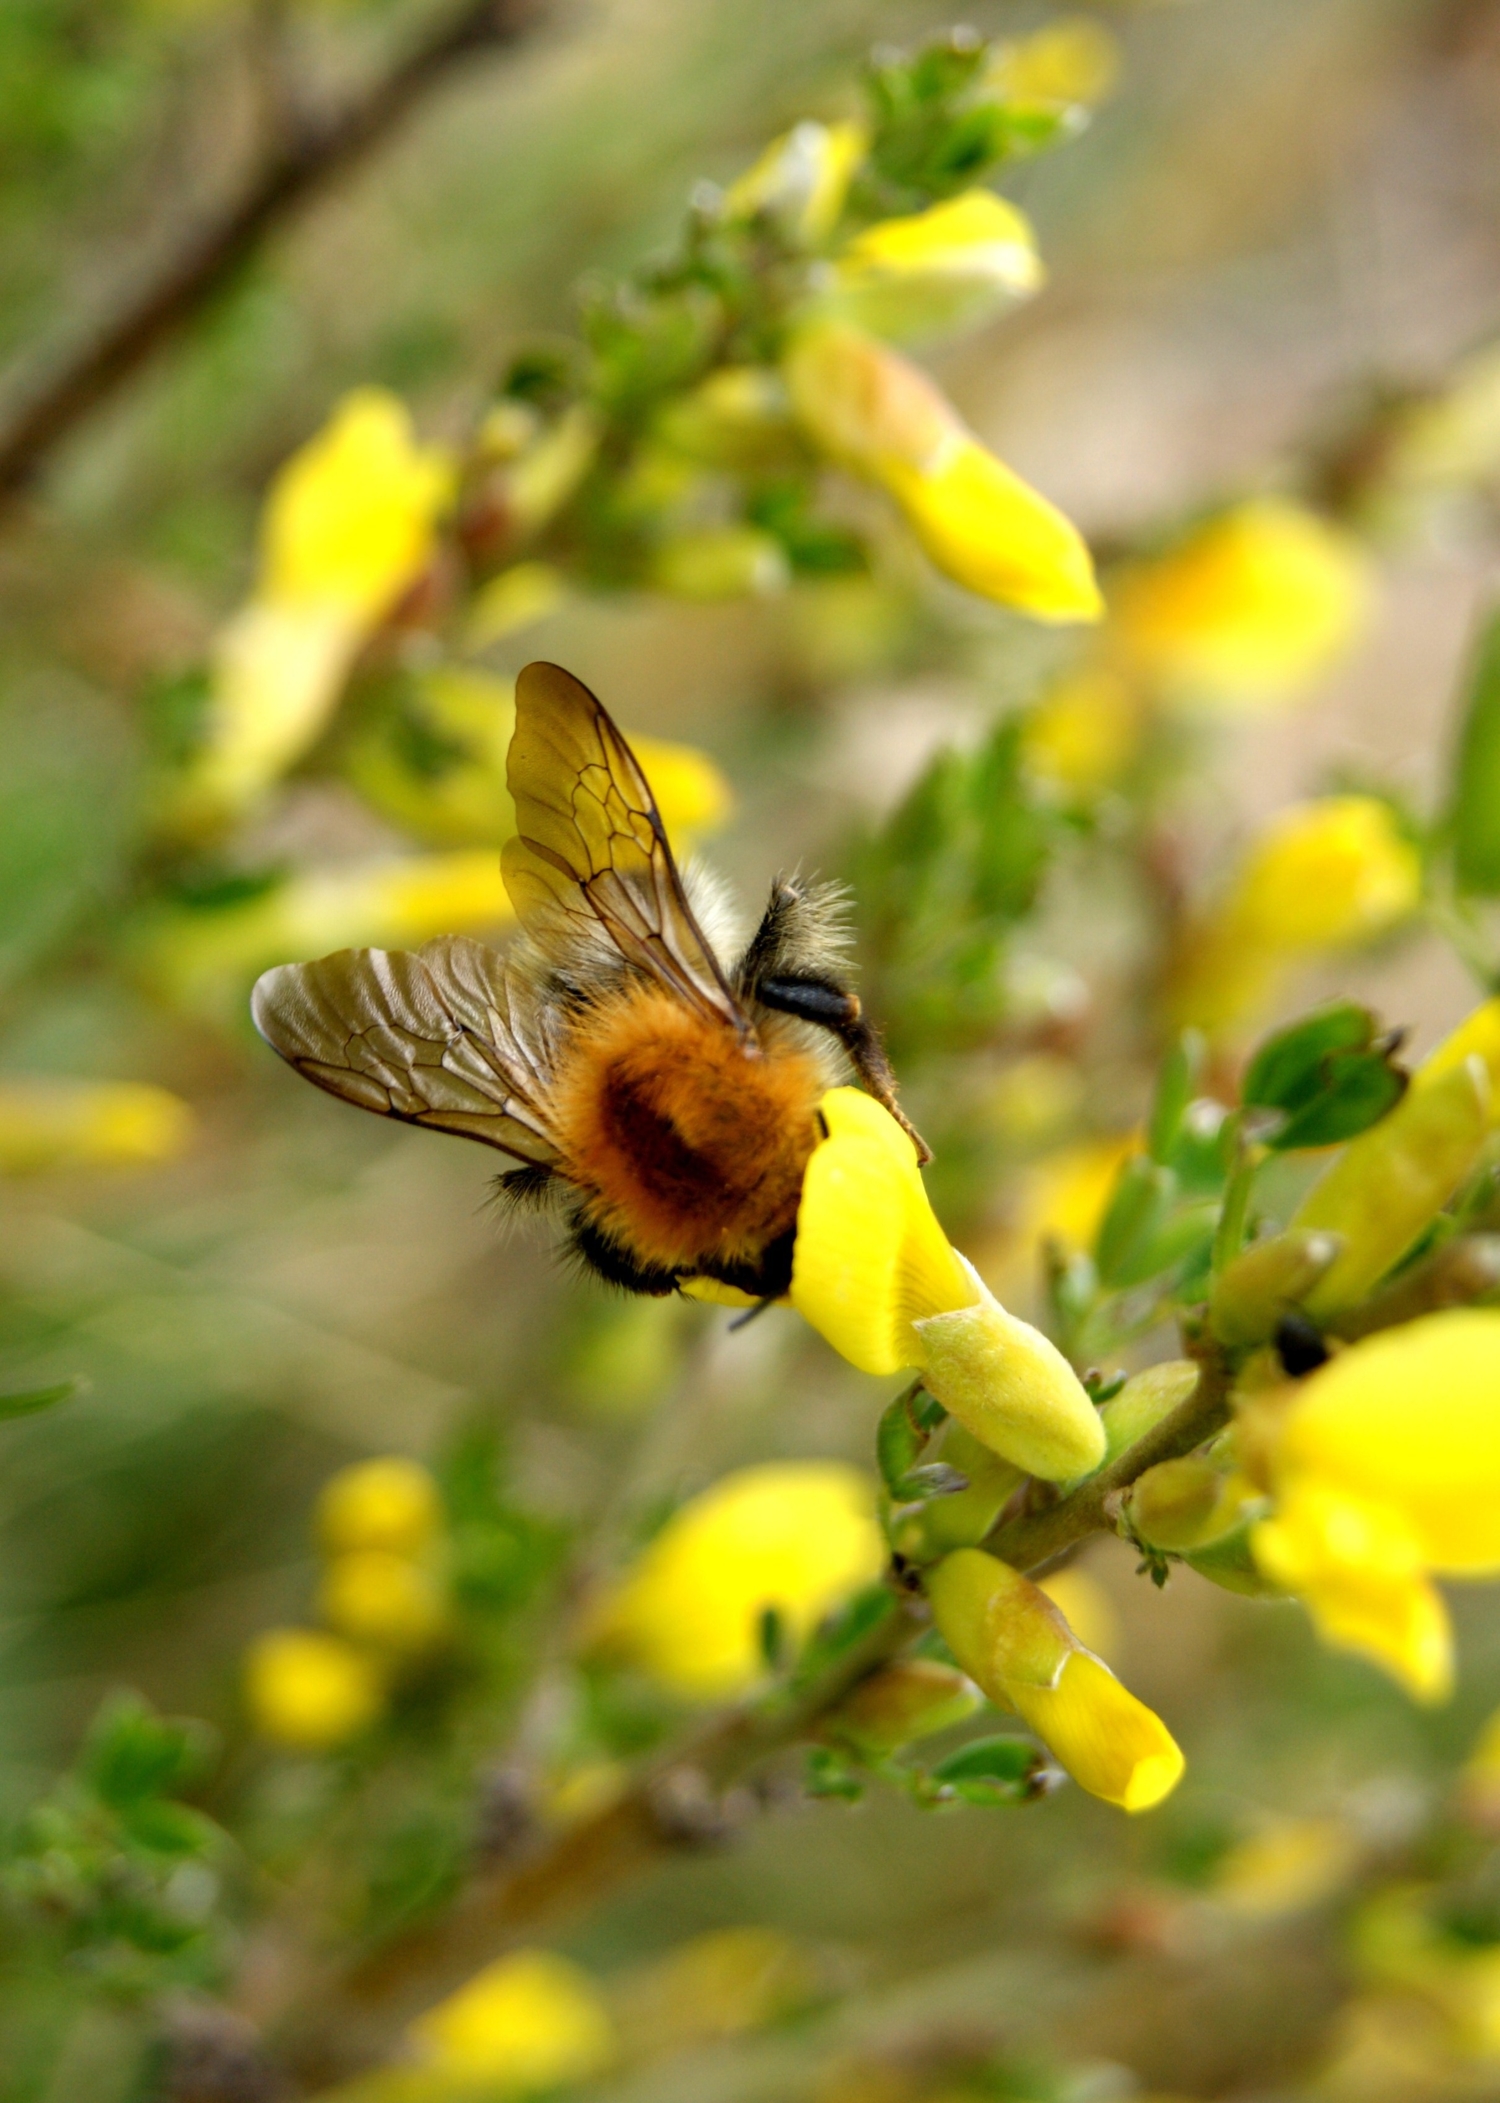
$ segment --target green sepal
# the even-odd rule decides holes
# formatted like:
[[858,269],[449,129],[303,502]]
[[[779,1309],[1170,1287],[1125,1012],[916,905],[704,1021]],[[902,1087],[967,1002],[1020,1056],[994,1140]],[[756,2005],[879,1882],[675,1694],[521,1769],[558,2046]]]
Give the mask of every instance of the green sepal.
[[1009,1735],[999,1735],[972,1741],[931,1768],[931,1780],[963,1802],[979,1805],[1012,1805],[1032,1801],[1054,1787],[1059,1773],[1047,1754],[1033,1740]]
[[1183,1121],[1196,1092],[1206,1053],[1205,1041],[1200,1031],[1185,1030],[1162,1064],[1148,1130],[1148,1151],[1153,1159],[1163,1165],[1171,1165],[1175,1149],[1182,1134]]
[[0,1420],[30,1415],[55,1407],[85,1391],[87,1382],[79,1376],[46,1387],[0,1395]]
[[866,1784],[854,1767],[833,1748],[816,1746],[808,1749],[804,1766],[803,1787],[808,1797],[856,1803],[866,1794]]
[[1455,881],[1460,892],[1489,896],[1500,894],[1500,607],[1491,607],[1481,628],[1467,680],[1463,716],[1455,758],[1450,819]]
[[1096,1237],[1095,1260],[1100,1283],[1111,1288],[1135,1283],[1152,1274],[1148,1254],[1165,1224],[1178,1188],[1174,1173],[1146,1155],[1135,1155],[1123,1164]]

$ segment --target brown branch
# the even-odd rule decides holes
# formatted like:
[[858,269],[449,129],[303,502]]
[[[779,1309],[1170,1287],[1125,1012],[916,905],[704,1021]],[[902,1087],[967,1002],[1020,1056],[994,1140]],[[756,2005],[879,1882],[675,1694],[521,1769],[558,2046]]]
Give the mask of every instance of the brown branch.
[[464,60],[517,41],[538,19],[536,0],[467,0],[444,24],[340,110],[307,120],[272,146],[238,195],[185,232],[178,247],[67,355],[42,354],[34,361],[38,375],[0,425],[0,495],[15,493],[33,478],[53,448],[216,296],[270,235],[385,140],[434,85]]
[[714,1838],[714,1816],[727,1791],[767,1756],[805,1740],[816,1721],[875,1667],[905,1647],[927,1622],[921,1602],[898,1594],[893,1611],[801,1693],[735,1711],[650,1765],[614,1803],[551,1839],[526,1860],[476,1882],[444,1917],[397,1939],[348,1971],[316,1970],[299,1951],[290,2007],[279,2018],[259,2005],[253,1978],[243,1998],[247,2010],[273,2038],[277,2061],[308,2093],[380,2063],[411,2017],[466,1979],[518,1935],[607,1893],[682,1847]]

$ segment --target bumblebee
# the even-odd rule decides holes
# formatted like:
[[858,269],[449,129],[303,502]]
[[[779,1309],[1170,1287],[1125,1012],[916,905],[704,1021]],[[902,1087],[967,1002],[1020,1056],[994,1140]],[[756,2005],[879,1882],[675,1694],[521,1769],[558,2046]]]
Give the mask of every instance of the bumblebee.
[[506,774],[519,828],[503,849],[502,873],[522,931],[504,956],[471,937],[442,937],[414,953],[356,949],[267,971],[253,989],[252,1016],[265,1041],[314,1085],[373,1113],[477,1140],[515,1159],[498,1188],[512,1205],[558,1208],[577,1259],[606,1282],[636,1294],[667,1295],[692,1278],[714,1279],[764,1301],[788,1290],[802,1175],[820,1135],[818,1101],[852,1072],[907,1128],[880,1040],[848,983],[843,898],[837,887],[778,878],[755,933],[732,966],[721,961],[732,937],[725,897],[701,869],[679,875],[650,788],[629,746],[597,698],[565,669],[535,662],[520,672]]

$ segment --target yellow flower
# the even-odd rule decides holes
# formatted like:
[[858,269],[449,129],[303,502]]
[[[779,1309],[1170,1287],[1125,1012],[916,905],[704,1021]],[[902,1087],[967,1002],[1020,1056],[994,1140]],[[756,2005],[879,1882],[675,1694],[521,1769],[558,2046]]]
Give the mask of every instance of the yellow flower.
[[239,809],[296,760],[321,733],[356,653],[429,561],[437,517],[449,497],[453,473],[445,457],[416,445],[407,410],[393,395],[367,387],[345,397],[323,431],[292,457],[274,479],[263,513],[259,575],[250,602],[222,628],[214,650],[213,690],[204,743],[181,789],[182,812],[191,823]]
[[1299,1912],[1322,1903],[1345,1886],[1358,1866],[1360,1851],[1357,1835],[1345,1822],[1334,1818],[1288,1818],[1275,1821],[1230,1848],[1215,1867],[1212,1890],[1218,1902],[1232,1912],[1252,1918],[1271,1918]]
[[870,1483],[861,1473],[835,1461],[806,1461],[758,1465],[728,1475],[676,1511],[590,1618],[586,1639],[633,1661],[668,1690],[689,1700],[711,1701],[739,1695],[763,1675],[760,1634],[763,1611],[774,1606],[794,1641],[803,1639],[830,1608],[879,1575],[885,1559]]
[[825,1096],[820,1110],[829,1135],[816,1148],[805,1173],[794,1254],[791,1302],[833,1347],[862,1371],[881,1374],[918,1368],[929,1391],[985,1446],[1030,1472],[1057,1480],[1089,1471],[1104,1457],[1104,1433],[1097,1413],[1067,1361],[1039,1331],[1005,1311],[947,1240],[929,1205],[911,1141],[882,1106],[856,1089],[844,1087]]
[[12,1174],[78,1166],[143,1164],[176,1158],[192,1143],[196,1123],[188,1104],[166,1090],[146,1083],[105,1082],[14,1076],[0,1080],[0,1172]]
[[330,1478],[319,1497],[316,1518],[319,1539],[327,1554],[336,1555],[374,1550],[410,1557],[419,1555],[432,1543],[442,1525],[442,1507],[437,1485],[428,1470],[405,1456],[387,1455],[352,1464]]
[[1099,1580],[1075,1565],[1039,1578],[1037,1588],[1052,1602],[1084,1647],[1107,1662],[1117,1657],[1123,1640],[1119,1614],[1109,1594]]
[[777,368],[766,365],[721,366],[685,395],[670,402],[654,420],[653,433],[670,450],[699,465],[748,472],[795,464],[797,453],[786,386]]
[[1119,780],[1134,760],[1140,747],[1145,719],[1138,692],[1118,672],[1101,665],[1087,665],[1053,685],[1022,720],[1023,747],[1030,767],[1044,780],[1074,794],[1096,794]]
[[429,1648],[443,1633],[448,1621],[448,1606],[443,1588],[429,1569],[408,1556],[383,1549],[365,1549],[336,1554],[326,1567],[318,1595],[318,1613],[332,1628],[354,1641],[403,1653]]
[[991,1700],[1020,1714],[1082,1788],[1133,1813],[1154,1807],[1175,1787],[1184,1769],[1183,1756],[1162,1722],[1120,1683],[1101,1660],[1079,1643],[1056,1607],[1026,1577],[978,1549],[960,1549],[928,1571],[924,1579],[938,1627],[957,1660]]
[[830,126],[807,120],[773,141],[755,162],[724,194],[724,211],[732,221],[765,215],[775,221],[790,240],[802,247],[816,247],[825,241],[842,215],[850,184],[868,150],[868,135],[863,126],[845,121]]
[[1258,1426],[1275,1511],[1252,1531],[1253,1554],[1270,1579],[1302,1597],[1326,1641],[1371,1656],[1421,1700],[1441,1700],[1452,1686],[1452,1644],[1447,1612],[1430,1576],[1478,1578],[1500,1573],[1500,1419],[1494,1405],[1500,1386],[1500,1311],[1465,1309],[1435,1314],[1357,1342],[1299,1385],[1278,1416]]
[[1088,18],[1066,18],[1024,38],[995,45],[985,72],[984,83],[989,92],[1001,94],[1008,103],[1049,107],[1091,106],[1106,98],[1119,75],[1120,49],[1117,40],[1101,25]]
[[797,332],[784,365],[795,411],[812,441],[848,469],[883,486],[901,508],[914,534],[938,569],[978,594],[1049,621],[1094,620],[1103,609],[1086,545],[1070,521],[982,446],[935,386],[917,368],[871,337],[839,324],[821,323]]
[[466,648],[476,652],[551,615],[565,603],[569,592],[566,576],[554,566],[538,560],[514,564],[488,580],[475,596],[467,613],[464,634]]
[[697,1935],[627,1980],[621,1994],[621,2021],[633,2054],[657,2059],[717,2040],[744,2035],[802,2007],[818,1997],[818,1974],[807,1953],[783,1933],[764,1927],[730,1927]]
[[1113,631],[1129,657],[1178,699],[1211,708],[1281,701],[1294,695],[1327,669],[1357,638],[1366,623],[1372,593],[1368,560],[1351,537],[1307,509],[1284,499],[1265,498],[1241,504],[1194,528],[1176,547],[1154,560],[1130,565],[1118,575],[1109,594]]
[[600,2074],[616,2055],[614,2028],[602,1998],[585,1973],[553,1952],[521,1949],[493,1963],[409,2026],[409,2036],[425,2060],[446,2075],[483,2082],[502,2093],[520,2094],[569,2086]]
[[1419,851],[1402,834],[1388,805],[1375,798],[1343,794],[1295,805],[1278,814],[1249,849],[1225,900],[1187,935],[1173,972],[1168,1001],[1175,1022],[1221,1031],[1239,1022],[1269,1000],[1285,967],[1303,957],[1367,942],[1413,915],[1421,899],[1422,869]]
[[263,1736],[286,1747],[308,1752],[332,1750],[359,1735],[377,1720],[385,1704],[381,1672],[372,1659],[339,1638],[307,1629],[286,1628],[267,1631],[250,1646],[245,1665],[245,1701],[254,1728]]
[[852,239],[835,262],[827,303],[842,317],[879,335],[900,338],[973,322],[1010,301],[1030,295],[1042,285],[1044,274],[1030,223],[1016,207],[986,190],[975,189],[910,215],[879,222]]

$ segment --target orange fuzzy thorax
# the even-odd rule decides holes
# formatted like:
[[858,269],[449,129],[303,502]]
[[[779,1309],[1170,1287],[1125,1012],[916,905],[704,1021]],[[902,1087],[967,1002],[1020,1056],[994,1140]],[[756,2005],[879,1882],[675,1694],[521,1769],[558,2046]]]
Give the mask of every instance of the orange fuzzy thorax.
[[828,1083],[814,1058],[783,1043],[745,1049],[728,1026],[701,1017],[667,994],[642,986],[584,1018],[560,1066],[552,1106],[568,1179],[583,1193],[591,1221],[655,1265],[684,1269],[706,1260],[733,1261],[756,1257],[795,1221],[802,1176],[816,1139],[815,1108]]

